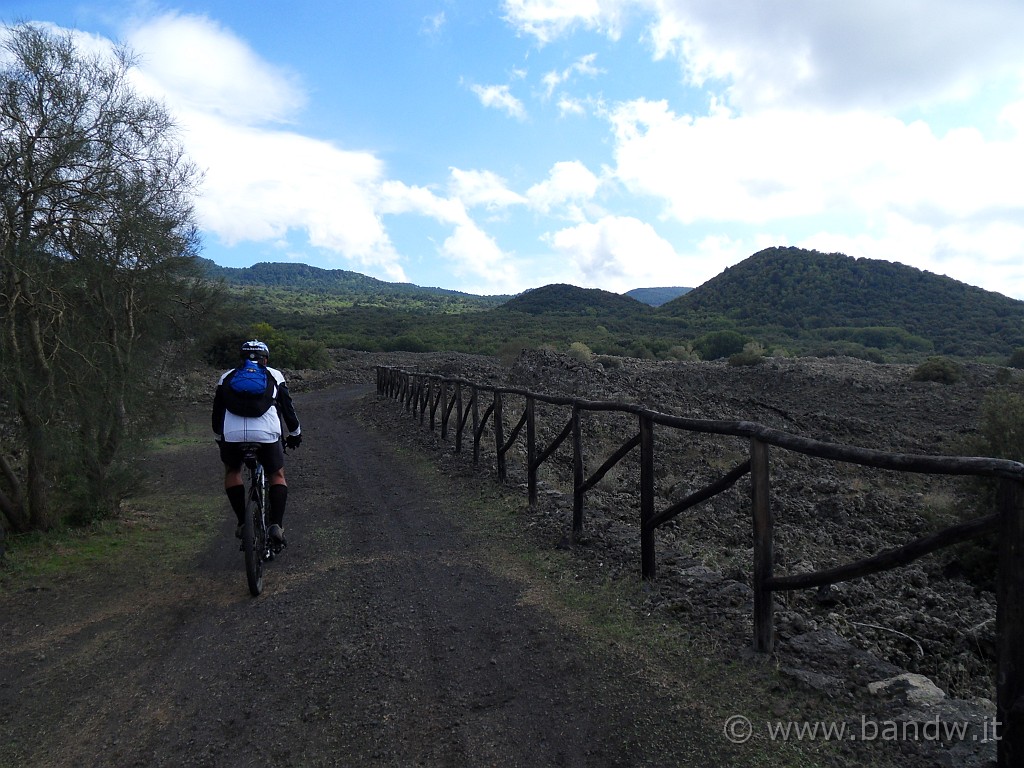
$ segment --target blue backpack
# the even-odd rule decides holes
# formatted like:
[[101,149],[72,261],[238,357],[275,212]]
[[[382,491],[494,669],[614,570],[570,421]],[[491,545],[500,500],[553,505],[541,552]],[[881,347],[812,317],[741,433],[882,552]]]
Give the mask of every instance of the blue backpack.
[[246,360],[243,365],[230,372],[225,378],[222,385],[225,407],[231,412],[244,417],[260,417],[273,405],[276,392],[276,382],[266,369],[253,360]]

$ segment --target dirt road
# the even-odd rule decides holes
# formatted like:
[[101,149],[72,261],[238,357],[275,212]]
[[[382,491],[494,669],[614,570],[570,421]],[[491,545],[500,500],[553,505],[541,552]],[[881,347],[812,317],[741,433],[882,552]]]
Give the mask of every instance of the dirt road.
[[[223,524],[181,576],[167,584],[146,573],[99,569],[82,583],[0,596],[0,766],[543,766],[735,765],[718,727],[713,728],[688,692],[646,681],[640,662],[614,648],[589,642],[529,599],[528,585],[492,568],[479,542],[465,532],[436,489],[400,467],[382,435],[361,429],[354,414],[366,388],[334,387],[296,397],[306,442],[289,456],[289,548],[269,568],[261,597],[250,598],[225,501]],[[212,445],[174,453],[158,479],[170,488],[218,486],[221,476]]]

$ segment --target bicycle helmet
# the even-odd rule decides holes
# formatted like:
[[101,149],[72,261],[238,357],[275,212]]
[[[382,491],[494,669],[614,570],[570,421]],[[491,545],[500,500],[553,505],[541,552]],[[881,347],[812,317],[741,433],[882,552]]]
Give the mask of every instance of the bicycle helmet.
[[255,339],[246,342],[242,345],[241,350],[243,356],[250,359],[265,358],[269,358],[269,347],[263,342]]

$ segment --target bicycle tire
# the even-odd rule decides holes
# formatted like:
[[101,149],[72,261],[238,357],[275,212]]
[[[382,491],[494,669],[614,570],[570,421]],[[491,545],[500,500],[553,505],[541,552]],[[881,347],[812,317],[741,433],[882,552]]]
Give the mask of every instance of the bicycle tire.
[[252,497],[251,492],[247,498],[245,518],[243,528],[243,549],[245,557],[246,574],[249,590],[252,596],[257,596],[261,593],[263,584],[263,543],[259,541],[257,516],[262,516],[262,510],[258,500]]

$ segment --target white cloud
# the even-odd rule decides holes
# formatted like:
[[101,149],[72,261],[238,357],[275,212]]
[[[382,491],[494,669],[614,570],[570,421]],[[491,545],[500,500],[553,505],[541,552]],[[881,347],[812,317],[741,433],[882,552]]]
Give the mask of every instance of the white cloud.
[[583,101],[562,95],[558,101],[557,105],[560,116],[564,117],[571,115],[582,116],[586,114],[586,109]]
[[494,210],[524,203],[525,199],[508,188],[505,180],[493,172],[476,170],[466,171],[451,167],[450,172],[449,189],[453,197],[462,201],[467,207],[484,206],[490,210]]
[[533,36],[542,43],[549,43],[577,26],[607,34],[611,39],[618,39],[621,32],[621,11],[632,3],[619,0],[504,0],[505,19],[522,32]]
[[898,109],[966,97],[1005,75],[1019,81],[1024,63],[1024,6],[1014,0],[937,0],[928,4],[867,0],[855,3],[832,3],[815,0],[737,0],[727,3],[700,0],[505,0],[505,19],[520,32],[547,44],[579,27],[619,39],[628,16],[646,18],[646,33],[654,58],[676,57],[688,84],[728,92],[731,105],[744,109],[804,105],[869,108],[883,106]]
[[1000,74],[1019,73],[1024,57],[1019,41],[1024,33],[1024,7],[1012,0],[979,0],[967,4],[954,0],[937,0],[927,5],[871,0],[855,3],[822,3],[815,0],[740,0],[726,5],[695,0],[639,0],[653,15],[649,32],[657,55],[678,57],[689,83],[702,87],[710,81],[728,82],[731,103],[745,109],[790,105],[902,109],[924,103],[964,98]]
[[[664,102],[640,101],[619,105],[610,115],[616,140],[614,177],[633,193],[662,201],[667,215],[685,224],[771,228],[784,236],[776,239],[823,250],[840,250],[851,255],[897,260],[995,290],[1008,291],[975,265],[993,258],[1024,263],[1024,188],[1017,181],[1024,176],[1024,135],[1016,134],[1003,141],[988,141],[975,129],[960,129],[938,136],[923,122],[904,123],[894,118],[863,113],[835,114],[772,111],[741,118],[725,112],[701,118],[673,114]],[[1024,295],[1021,284],[1010,293]]]
[[284,252],[296,235],[313,248],[353,263],[358,268],[392,279],[406,280],[405,273],[377,209],[378,189],[384,178],[383,164],[372,153],[342,149],[328,142],[268,127],[270,123],[290,123],[307,99],[296,78],[264,61],[233,33],[204,17],[166,14],[133,26],[126,40],[141,58],[135,74],[141,91],[167,102],[180,126],[182,139],[191,158],[205,173],[195,210],[202,231],[229,247],[243,243],[265,243]]
[[445,12],[441,11],[437,13],[423,18],[421,26],[421,32],[429,37],[438,36],[443,29],[447,21]]
[[374,205],[375,189],[381,180],[382,164],[369,153],[343,151],[329,144],[292,133],[264,131],[226,124],[218,118],[190,113],[185,120],[185,139],[194,160],[207,171],[196,205],[197,215],[204,230],[230,246],[244,242],[280,242],[291,232],[304,232],[309,244],[399,280],[405,276]]
[[475,93],[484,107],[497,109],[519,120],[525,120],[527,115],[524,104],[511,93],[508,85],[494,85],[484,86],[475,84],[470,86],[471,90]]
[[[425,216],[452,227],[452,232],[438,248],[438,253],[452,265],[454,273],[462,278],[474,281],[474,285],[462,289],[484,293],[516,292],[522,289],[521,277],[512,258],[503,252],[495,240],[480,228],[468,213],[465,202],[457,197],[444,198],[423,187],[410,186],[394,180],[381,183],[379,208],[385,214],[408,214]],[[488,174],[461,173],[458,178],[464,181],[486,179]],[[459,190],[468,193],[475,186],[470,182]]]
[[1009,207],[1024,210],[1024,189],[1016,181],[1024,172],[1024,135],[1002,142],[986,142],[977,130],[964,129],[937,136],[922,122],[909,123],[865,113],[829,114],[774,111],[741,118],[725,114],[697,118],[674,114],[665,103],[639,100],[618,106],[610,115],[616,140],[614,175],[632,191],[664,200],[670,214],[684,223],[705,220],[757,223],[841,212],[868,218],[882,211],[897,210],[919,217],[959,218],[985,215],[987,210]]
[[474,222],[468,220],[456,226],[453,233],[442,244],[441,253],[455,263],[456,275],[474,278],[481,284],[492,287],[480,292],[501,292],[519,290],[513,286],[519,286],[521,282],[514,264],[503,252],[494,239],[483,231]]
[[141,56],[140,85],[148,91],[158,90],[173,108],[223,116],[227,120],[252,125],[267,123],[288,123],[306,103],[306,96],[296,75],[283,68],[270,65],[233,33],[207,17],[169,13],[136,25],[127,34],[127,43]]
[[593,198],[597,192],[601,181],[584,164],[578,161],[564,161],[557,163],[552,167],[546,180],[534,185],[527,191],[526,196],[535,209],[546,214],[561,206],[567,206],[566,215],[570,218],[578,220],[582,218],[580,206]]
[[560,71],[553,70],[545,74],[542,79],[545,89],[545,95],[548,99],[560,85],[572,79],[575,75],[596,76],[603,71],[595,66],[596,54],[592,53],[581,57],[568,67]]
[[583,287],[599,287],[609,291],[622,292],[643,286],[682,285],[687,276],[686,264],[667,241],[658,235],[650,224],[631,217],[607,216],[596,222],[587,222],[547,235],[546,240],[556,251],[568,257],[574,266],[574,276],[570,281]]

